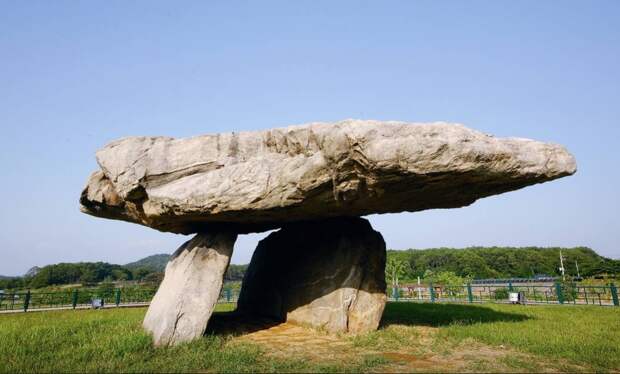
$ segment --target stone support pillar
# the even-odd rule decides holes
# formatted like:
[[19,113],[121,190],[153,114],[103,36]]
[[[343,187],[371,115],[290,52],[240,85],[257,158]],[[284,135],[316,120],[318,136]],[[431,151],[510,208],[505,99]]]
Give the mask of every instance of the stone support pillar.
[[155,345],[173,345],[198,338],[202,336],[219,297],[223,283],[223,278],[229,264],[237,234],[226,232],[200,233],[184,244],[175,252],[166,266],[165,277],[151,303],[144,320],[143,325],[146,330],[152,334]]

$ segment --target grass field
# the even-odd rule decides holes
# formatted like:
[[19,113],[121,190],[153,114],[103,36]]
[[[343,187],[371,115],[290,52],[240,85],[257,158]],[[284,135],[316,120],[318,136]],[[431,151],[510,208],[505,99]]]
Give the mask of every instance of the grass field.
[[[210,334],[199,341],[172,348],[153,348],[149,336],[140,329],[145,308],[46,312],[0,315],[0,372],[119,372],[179,372],[198,371],[221,372],[250,372],[317,371],[321,372],[414,371],[620,371],[620,308],[588,307],[390,303],[386,309],[380,331],[354,337],[329,335],[299,327],[281,327],[244,336],[224,333]],[[220,305],[220,311],[232,308]]]

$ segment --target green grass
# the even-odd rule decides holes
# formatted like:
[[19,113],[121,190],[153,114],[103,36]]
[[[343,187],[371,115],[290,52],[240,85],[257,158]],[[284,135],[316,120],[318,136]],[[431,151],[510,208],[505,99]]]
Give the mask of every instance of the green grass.
[[596,370],[620,370],[620,308],[593,306],[528,306],[495,304],[475,305],[443,304],[419,304],[411,306],[405,303],[391,303],[384,317],[384,324],[426,325],[439,328],[439,336],[459,341],[471,339],[494,346],[505,346],[514,348],[520,351],[560,360],[566,360],[572,363]]
[[[519,314],[528,317],[521,321],[497,321],[493,323],[483,323],[467,324],[455,323],[445,329],[445,335],[459,339],[471,338],[493,345],[509,345],[520,350],[548,357],[563,359],[598,370],[620,370],[620,309],[593,306],[573,307],[543,306],[526,306],[517,309]],[[507,312],[515,309],[513,306],[492,306],[494,310]]]
[[[499,360],[503,366],[519,371],[537,371],[542,368],[535,362],[549,362],[557,370],[571,370],[564,363],[575,364],[587,371],[616,371],[620,369],[620,308],[553,306],[478,305],[390,303],[386,309],[381,329],[377,332],[344,339],[350,342],[352,350],[364,350],[373,354],[351,355],[351,359],[316,362],[300,357],[277,358],[266,354],[261,346],[249,343],[241,343],[228,336],[207,336],[198,341],[171,348],[153,348],[150,337],[140,328],[145,308],[41,312],[21,314],[0,315],[0,372],[277,372],[344,372],[379,371],[391,362],[380,353],[402,350],[417,354],[429,349],[439,355],[450,351],[453,347],[474,342],[492,347],[508,347],[529,356],[503,357]],[[432,331],[433,340],[421,342],[423,329]],[[487,363],[474,359],[470,368],[485,368]],[[219,306],[221,311],[231,307]]]
[[[312,364],[300,359],[274,359],[265,356],[258,345],[252,344],[230,343],[230,337],[207,336],[198,341],[171,348],[156,348],[152,346],[150,337],[142,330],[141,325],[146,309],[142,308],[123,309],[57,311],[0,315],[0,372],[12,373],[17,372],[188,372],[203,371],[226,372],[301,372],[368,371],[381,362],[367,357],[361,357],[359,361],[347,366],[316,363]],[[228,311],[230,307],[218,306],[218,311]]]

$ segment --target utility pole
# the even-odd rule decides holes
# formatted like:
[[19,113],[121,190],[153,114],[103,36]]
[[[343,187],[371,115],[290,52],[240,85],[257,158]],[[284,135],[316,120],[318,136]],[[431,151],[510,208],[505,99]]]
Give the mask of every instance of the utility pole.
[[563,263],[563,259],[562,252],[560,249],[560,265],[561,265],[559,269],[561,272],[563,281],[565,281],[565,269]]
[[421,300],[421,283],[420,276],[418,276],[417,279],[417,285],[418,287],[417,286],[418,299]]
[[580,275],[579,270],[578,263],[576,260],[575,262],[577,273],[577,277],[580,278],[581,278]]

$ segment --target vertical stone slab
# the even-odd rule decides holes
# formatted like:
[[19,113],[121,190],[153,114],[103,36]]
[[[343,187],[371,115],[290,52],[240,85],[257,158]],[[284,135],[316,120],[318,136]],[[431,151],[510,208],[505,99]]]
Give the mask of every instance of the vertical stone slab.
[[367,220],[359,218],[337,218],[318,221],[287,224],[280,230],[271,234],[259,243],[245,276],[237,307],[241,313],[268,317],[323,329],[327,331],[357,333],[375,330],[379,324],[386,301],[385,288],[385,262],[386,256],[385,243],[380,233],[374,231]]
[[164,279],[151,303],[144,320],[143,327],[152,334],[155,345],[173,345],[199,338],[203,335],[210,317],[219,297],[223,283],[223,278],[229,264],[237,234],[226,232],[216,232],[214,233],[200,233],[180,247],[173,255],[166,267]]

